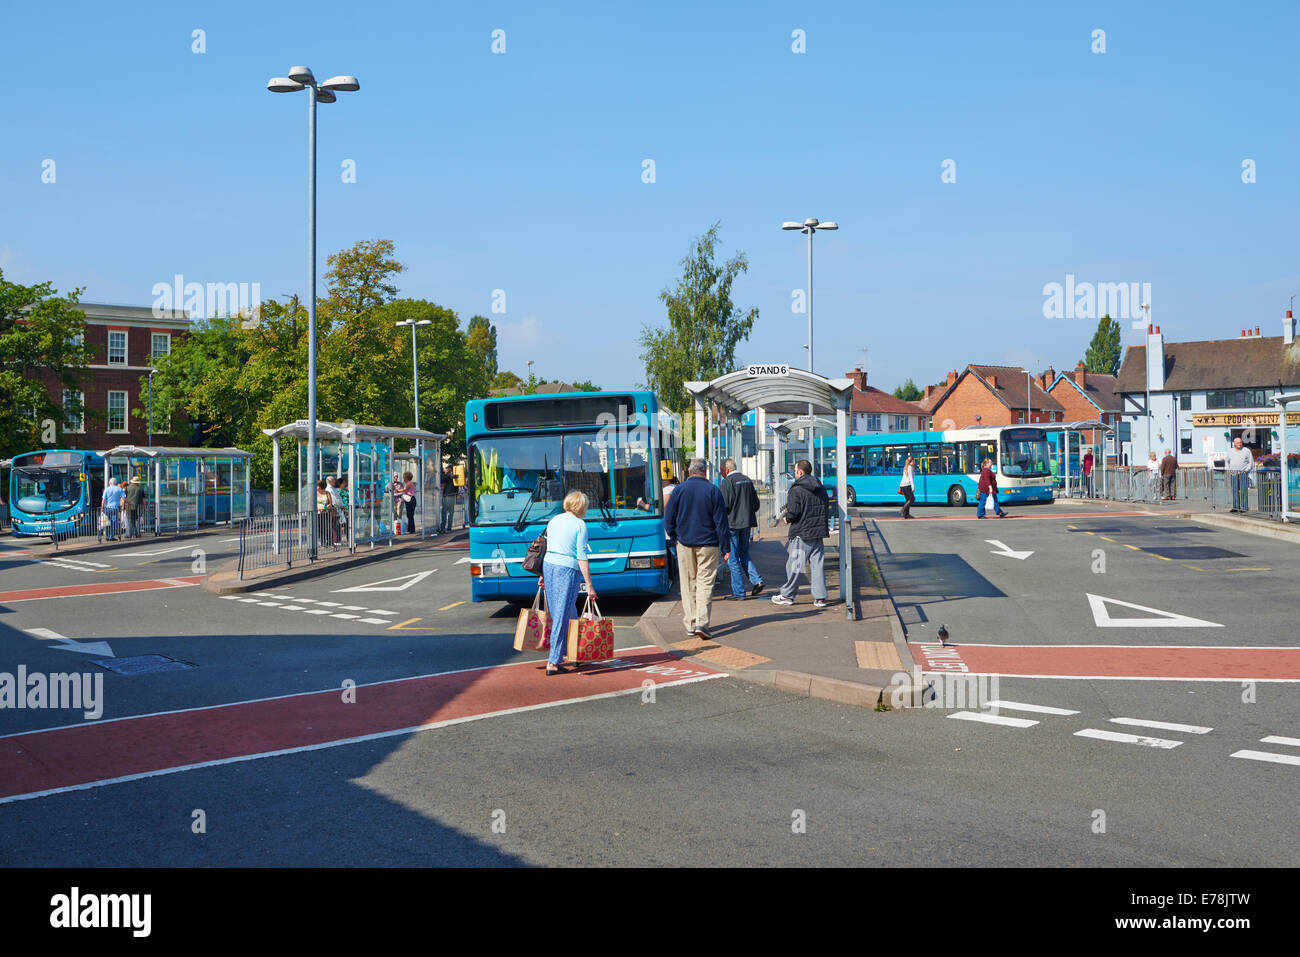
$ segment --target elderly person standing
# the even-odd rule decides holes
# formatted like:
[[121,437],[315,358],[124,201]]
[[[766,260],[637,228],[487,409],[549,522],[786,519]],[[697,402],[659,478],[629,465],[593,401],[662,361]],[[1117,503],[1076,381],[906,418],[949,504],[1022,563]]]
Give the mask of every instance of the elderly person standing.
[[1177,459],[1167,447],[1160,465],[1161,489],[1161,496],[1164,501],[1175,501],[1176,478],[1178,467]]
[[763,591],[764,582],[749,553],[752,532],[757,530],[759,502],[752,480],[738,470],[734,459],[728,457],[722,464],[724,479],[721,489],[728,514],[730,532],[729,536],[731,587],[730,600],[742,600],[746,598],[743,574],[747,574],[752,588],[752,595],[756,596]]
[[1244,447],[1242,439],[1239,435],[1234,439],[1233,446],[1227,453],[1226,465],[1231,485],[1233,506],[1229,511],[1245,513],[1249,511],[1249,489],[1250,475],[1255,466],[1252,450]]
[[545,674],[549,676],[568,672],[561,663],[566,649],[568,622],[575,616],[579,577],[586,583],[588,596],[593,600],[598,597],[590,576],[589,563],[590,552],[585,517],[588,506],[587,496],[581,491],[571,491],[563,500],[563,511],[548,522],[546,532],[546,549],[539,588],[549,585],[548,602],[552,624],[548,662]]
[[665,511],[665,530],[668,541],[676,540],[680,590],[686,635],[711,640],[707,630],[711,609],[712,593],[718,571],[720,551],[722,562],[729,559],[730,530],[726,506],[721,492],[707,479],[708,465],[702,457],[690,461],[686,482],[680,484],[668,499]]
[[115,540],[119,532],[120,520],[120,512],[125,494],[116,477],[110,477],[101,499],[103,514],[107,519],[107,523],[105,539],[109,541]]
[[829,537],[829,499],[825,488],[812,474],[812,464],[807,460],[799,460],[795,466],[796,479],[789,492],[783,519],[790,525],[788,537],[787,579],[777,594],[772,596],[772,603],[785,606],[793,605],[799,577],[806,561],[809,568],[809,582],[815,608],[826,608],[828,595],[824,570],[824,539]]

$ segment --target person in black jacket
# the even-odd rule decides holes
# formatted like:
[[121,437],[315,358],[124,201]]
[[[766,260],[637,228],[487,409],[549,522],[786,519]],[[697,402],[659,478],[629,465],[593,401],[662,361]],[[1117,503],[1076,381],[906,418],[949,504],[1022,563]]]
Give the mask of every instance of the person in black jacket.
[[759,500],[752,481],[745,475],[737,470],[735,460],[727,457],[722,464],[724,479],[721,490],[727,510],[730,534],[730,556],[729,563],[732,593],[729,597],[734,600],[743,600],[746,596],[743,577],[746,572],[752,587],[752,595],[756,596],[763,591],[764,582],[749,553],[752,528],[757,530],[758,520]]
[[802,459],[795,464],[796,480],[789,490],[784,519],[790,526],[786,569],[787,577],[778,594],[771,596],[774,604],[792,606],[804,564],[808,562],[810,586],[816,608],[826,608],[828,594],[824,569],[824,539],[829,536],[829,499],[824,486],[813,476],[811,462]]
[[705,459],[697,458],[690,462],[687,479],[669,497],[665,511],[665,530],[668,541],[676,541],[680,591],[686,634],[706,640],[712,640],[707,631],[710,615],[712,595],[718,569],[720,551],[722,561],[727,561],[730,546],[727,511],[721,493],[707,478],[708,467]]

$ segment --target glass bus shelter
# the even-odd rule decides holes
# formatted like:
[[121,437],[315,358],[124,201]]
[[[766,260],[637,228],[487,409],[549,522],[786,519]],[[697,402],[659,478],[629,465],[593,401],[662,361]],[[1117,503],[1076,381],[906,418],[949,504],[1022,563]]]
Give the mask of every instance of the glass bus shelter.
[[[411,472],[416,488],[416,527],[421,538],[437,532],[441,487],[435,476],[440,472],[441,446],[447,435],[417,429],[317,421],[317,479],[348,477],[347,512],[339,517],[339,529],[325,529],[330,538],[321,541],[321,545],[345,545],[351,550],[362,544],[386,540],[391,544],[399,522],[406,525],[406,511],[399,494],[404,472]],[[316,512],[316,489],[307,488],[308,420],[298,420],[276,429],[262,430],[273,442],[274,515],[281,515],[282,461],[281,437],[296,439],[298,514]],[[410,451],[396,452],[396,442],[410,443]],[[331,540],[336,530],[338,542]]]
[[249,473],[252,453],[236,448],[207,448],[121,445],[104,452],[104,484],[114,477],[125,487],[133,478],[145,487],[145,509],[141,525],[158,535],[197,529],[200,525],[227,523],[250,516]]
[[1113,434],[1114,427],[1098,420],[1079,420],[1068,422],[1035,422],[1029,427],[1042,429],[1046,433],[1055,488],[1062,497],[1086,494],[1086,484],[1082,475],[1083,456],[1090,449],[1094,449],[1094,474],[1101,474],[1103,488],[1097,490],[1103,498],[1106,494],[1106,470],[1102,467],[1104,458],[1101,442],[1094,444],[1089,438],[1099,435]]

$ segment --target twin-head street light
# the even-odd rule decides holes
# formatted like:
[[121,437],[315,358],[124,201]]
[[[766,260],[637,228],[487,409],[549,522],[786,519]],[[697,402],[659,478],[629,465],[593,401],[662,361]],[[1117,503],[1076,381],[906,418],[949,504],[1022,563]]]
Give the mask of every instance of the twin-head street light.
[[[431,325],[431,320],[420,320],[408,319],[403,321],[395,323],[395,327],[410,326],[412,334],[412,344],[414,391],[414,414],[415,428],[419,431],[419,403],[416,331],[417,327]],[[422,448],[422,444],[417,441],[417,445]]]
[[[808,238],[807,269],[808,286],[806,300],[808,319],[808,341],[805,346],[808,351],[808,371],[815,373],[814,362],[813,317],[813,236],[819,230],[835,231],[839,226],[834,222],[821,223],[815,218],[808,218],[802,223],[788,221],[783,223],[781,229],[789,231],[797,230],[805,233]],[[813,408],[810,403],[808,411],[810,424],[808,449],[812,460],[814,430],[812,428]]]
[[[308,446],[307,455],[309,502],[314,502],[317,480],[316,350],[316,231],[315,222],[316,200],[316,103],[335,103],[337,92],[359,91],[359,83],[354,76],[340,75],[318,84],[309,68],[295,65],[286,77],[273,77],[267,84],[268,90],[278,93],[290,93],[308,89],[309,115],[309,337],[308,362]],[[317,523],[313,520],[310,525],[310,556],[313,561],[317,554]]]

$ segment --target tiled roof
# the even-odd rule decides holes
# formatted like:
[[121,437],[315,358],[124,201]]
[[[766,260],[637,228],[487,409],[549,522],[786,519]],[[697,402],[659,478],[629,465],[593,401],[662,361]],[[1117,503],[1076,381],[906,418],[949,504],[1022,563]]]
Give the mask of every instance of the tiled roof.
[[[1025,369],[1016,367],[969,364],[966,370],[975,375],[988,386],[990,378],[995,376],[998,384],[996,389],[989,388],[1009,409],[1025,409],[1030,407],[1026,401],[1026,388],[1028,376]],[[1036,381],[1032,384],[1029,395],[1034,410],[1064,412],[1064,407],[1040,387]]]
[[869,385],[864,389],[854,389],[850,410],[854,413],[881,413],[895,415],[928,415],[927,411],[923,409],[916,403],[900,399],[889,393]]
[[[1102,412],[1122,412],[1122,402],[1115,392],[1116,376],[1087,372],[1085,376],[1085,385],[1081,390],[1087,398],[1097,405]],[[1073,372],[1063,372],[1058,374],[1057,378],[1049,389],[1049,393],[1054,393],[1057,388],[1079,388],[1073,377]]]
[[[1300,339],[1285,347],[1283,337],[1250,336],[1218,340],[1165,343],[1165,391],[1193,391],[1197,390],[1276,386],[1279,380],[1286,386],[1300,385]],[[1116,393],[1136,393],[1145,391],[1146,345],[1128,347],[1115,384]]]

